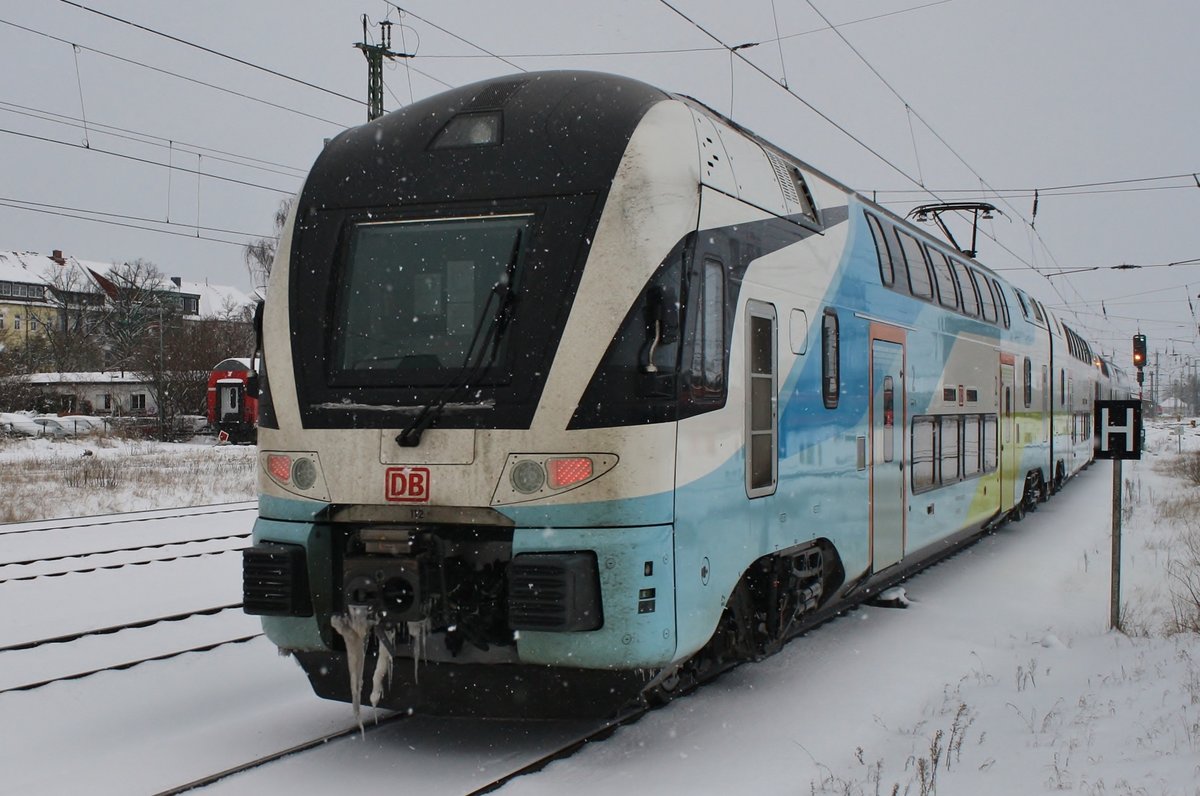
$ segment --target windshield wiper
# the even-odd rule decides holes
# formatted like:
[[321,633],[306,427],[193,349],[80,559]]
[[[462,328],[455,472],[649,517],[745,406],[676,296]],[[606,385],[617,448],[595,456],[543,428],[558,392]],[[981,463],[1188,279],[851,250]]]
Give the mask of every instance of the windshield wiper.
[[[424,405],[410,424],[395,439],[400,447],[419,447],[423,432],[442,414],[447,403],[458,400],[471,385],[477,376],[491,368],[497,359],[501,340],[511,321],[517,295],[513,283],[522,240],[522,230],[518,229],[504,274],[493,286],[475,327],[473,336],[457,377],[445,386],[434,401]],[[490,321],[486,321],[493,297],[498,298],[497,308]],[[485,360],[484,354],[490,350]]]

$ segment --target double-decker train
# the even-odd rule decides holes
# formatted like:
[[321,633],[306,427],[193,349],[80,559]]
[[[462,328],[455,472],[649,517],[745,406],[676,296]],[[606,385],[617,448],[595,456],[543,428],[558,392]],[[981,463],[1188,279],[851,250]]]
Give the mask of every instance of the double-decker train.
[[294,654],[320,696],[421,712],[571,714],[673,688],[735,661],[759,657],[821,618],[871,596],[1006,519],[1035,507],[1092,458],[1091,402],[1129,391],[1125,377],[1041,303],[983,266],[691,98],[614,75],[564,71],[496,78],[445,92],[340,134],[319,155],[283,229],[261,326],[263,357],[259,409],[260,515],[244,560],[244,603],[279,649]]

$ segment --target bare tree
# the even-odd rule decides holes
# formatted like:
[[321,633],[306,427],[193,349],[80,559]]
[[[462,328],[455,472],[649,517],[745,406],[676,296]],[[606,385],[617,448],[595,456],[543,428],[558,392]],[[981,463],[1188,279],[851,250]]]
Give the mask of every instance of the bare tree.
[[244,259],[251,273],[251,278],[256,288],[265,289],[276,253],[279,237],[285,224],[295,197],[290,197],[281,201],[273,216],[275,236],[261,238],[246,245],[243,253]]
[[114,265],[106,275],[94,274],[101,287],[107,295],[107,308],[103,321],[104,346],[106,350],[108,367],[136,371],[142,368],[146,356],[157,355],[155,348],[161,337],[156,334],[165,317],[180,310],[178,302],[167,290],[164,276],[154,263],[141,259]]
[[54,271],[46,275],[49,288],[48,296],[51,313],[44,321],[45,359],[44,366],[60,373],[98,369],[102,366],[103,357],[102,344],[103,322],[106,311],[104,294],[97,289],[79,266],[57,266]]

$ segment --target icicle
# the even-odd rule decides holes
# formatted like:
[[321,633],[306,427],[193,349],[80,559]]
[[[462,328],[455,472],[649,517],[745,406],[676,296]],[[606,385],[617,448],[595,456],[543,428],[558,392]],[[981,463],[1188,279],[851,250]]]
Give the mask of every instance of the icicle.
[[412,642],[413,669],[414,683],[419,682],[418,666],[421,658],[425,654],[426,640],[431,628],[429,617],[421,620],[407,622],[407,630]]
[[331,625],[344,639],[347,652],[347,664],[351,688],[353,712],[361,732],[365,732],[361,718],[361,695],[366,643],[374,624],[369,615],[369,607],[360,605],[351,605],[348,610],[348,615],[336,615],[331,617]]
[[370,696],[371,706],[376,708],[384,691],[384,679],[390,688],[392,674],[393,660],[391,649],[394,645],[395,630],[391,629],[381,630],[383,637],[378,646],[378,655],[372,680],[373,687]]

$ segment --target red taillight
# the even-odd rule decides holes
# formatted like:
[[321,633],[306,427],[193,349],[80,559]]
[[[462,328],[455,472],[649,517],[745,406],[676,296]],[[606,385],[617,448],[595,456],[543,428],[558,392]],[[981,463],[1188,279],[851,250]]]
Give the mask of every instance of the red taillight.
[[267,469],[271,476],[282,483],[286,483],[290,480],[291,468],[291,457],[279,454],[270,454],[267,458]]
[[593,472],[593,463],[591,459],[586,457],[578,457],[574,458],[553,458],[546,461],[549,487],[559,489],[585,480],[591,477]]

